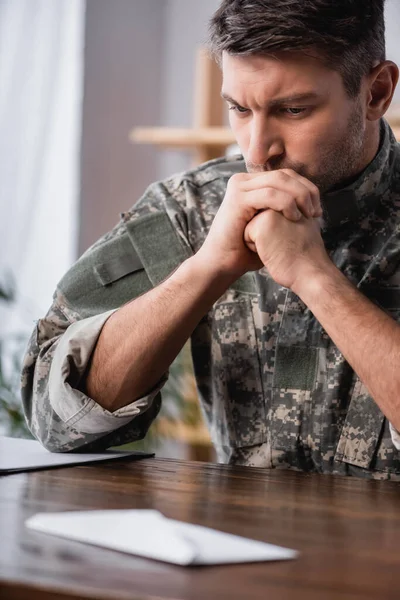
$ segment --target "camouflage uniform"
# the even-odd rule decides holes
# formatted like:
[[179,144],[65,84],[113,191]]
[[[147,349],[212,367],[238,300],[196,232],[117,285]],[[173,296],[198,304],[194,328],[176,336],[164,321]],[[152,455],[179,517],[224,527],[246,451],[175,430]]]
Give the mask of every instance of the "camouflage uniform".
[[[292,291],[273,282],[265,269],[243,276],[229,288],[202,319],[192,335],[192,350],[199,397],[220,461],[268,468],[279,467],[380,478],[400,478],[400,456],[397,432],[393,431],[367,390],[310,311]],[[228,180],[233,173],[246,170],[242,158],[214,160],[191,171],[151,186],[140,200],[108,234],[87,251],[59,284],[49,313],[36,324],[26,356],[22,384],[24,405],[28,421],[35,436],[52,451],[97,450],[143,437],[159,410],[162,381],[150,394],[111,414],[81,392],[79,384],[105,320],[123,303],[161,281],[164,273],[156,271],[164,259],[164,252],[173,242],[181,255],[163,266],[169,271],[201,247],[224,196]],[[382,121],[381,147],[375,159],[352,185],[323,197],[324,213],[323,240],[333,262],[358,289],[398,321],[400,317],[400,150],[387,123]],[[158,226],[168,216],[161,241]],[[139,240],[151,241],[140,248]]]

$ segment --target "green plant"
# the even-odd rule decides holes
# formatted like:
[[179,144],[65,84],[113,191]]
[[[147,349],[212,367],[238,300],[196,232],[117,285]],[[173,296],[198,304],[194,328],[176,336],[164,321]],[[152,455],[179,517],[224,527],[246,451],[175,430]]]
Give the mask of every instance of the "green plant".
[[[32,438],[24,418],[20,396],[20,376],[22,364],[22,358],[26,341],[25,337],[19,334],[13,334],[0,338],[0,432],[5,435],[13,437],[21,437]],[[10,305],[15,302],[15,285],[13,279],[8,274],[0,284],[0,302],[4,305]]]

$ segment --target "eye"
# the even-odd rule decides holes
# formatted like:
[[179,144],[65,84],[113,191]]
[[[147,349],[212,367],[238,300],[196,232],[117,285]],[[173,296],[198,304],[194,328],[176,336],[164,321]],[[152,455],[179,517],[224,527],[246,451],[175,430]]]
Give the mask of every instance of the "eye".
[[229,110],[235,111],[241,114],[247,113],[249,109],[247,109],[239,105],[229,105]]
[[306,110],[306,108],[294,107],[287,107],[289,108],[284,108],[283,107],[282,112],[291,116],[296,116],[301,114],[305,112]]

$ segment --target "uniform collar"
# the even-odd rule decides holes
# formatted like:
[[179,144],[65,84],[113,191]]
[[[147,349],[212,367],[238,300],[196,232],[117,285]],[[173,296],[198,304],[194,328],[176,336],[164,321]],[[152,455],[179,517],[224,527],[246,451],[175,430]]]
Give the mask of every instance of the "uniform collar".
[[381,123],[381,136],[380,147],[375,157],[372,161],[354,182],[345,187],[326,194],[322,197],[323,213],[323,229],[328,229],[343,225],[351,221],[355,222],[361,219],[376,208],[385,192],[390,188],[391,180],[391,162],[392,151],[397,142],[387,122],[382,118]]

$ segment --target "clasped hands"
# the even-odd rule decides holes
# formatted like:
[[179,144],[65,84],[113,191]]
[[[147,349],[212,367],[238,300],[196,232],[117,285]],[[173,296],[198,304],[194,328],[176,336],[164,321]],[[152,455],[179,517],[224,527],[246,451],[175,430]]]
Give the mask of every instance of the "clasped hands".
[[225,271],[230,271],[237,277],[250,270],[255,270],[265,266],[272,278],[282,286],[294,289],[298,280],[309,276],[313,271],[323,269],[330,260],[326,252],[320,233],[320,224],[318,218],[322,216],[319,190],[312,182],[289,168],[270,172],[234,174],[229,180],[225,197],[215,218],[203,248],[211,260],[215,261],[217,256],[224,266]]

